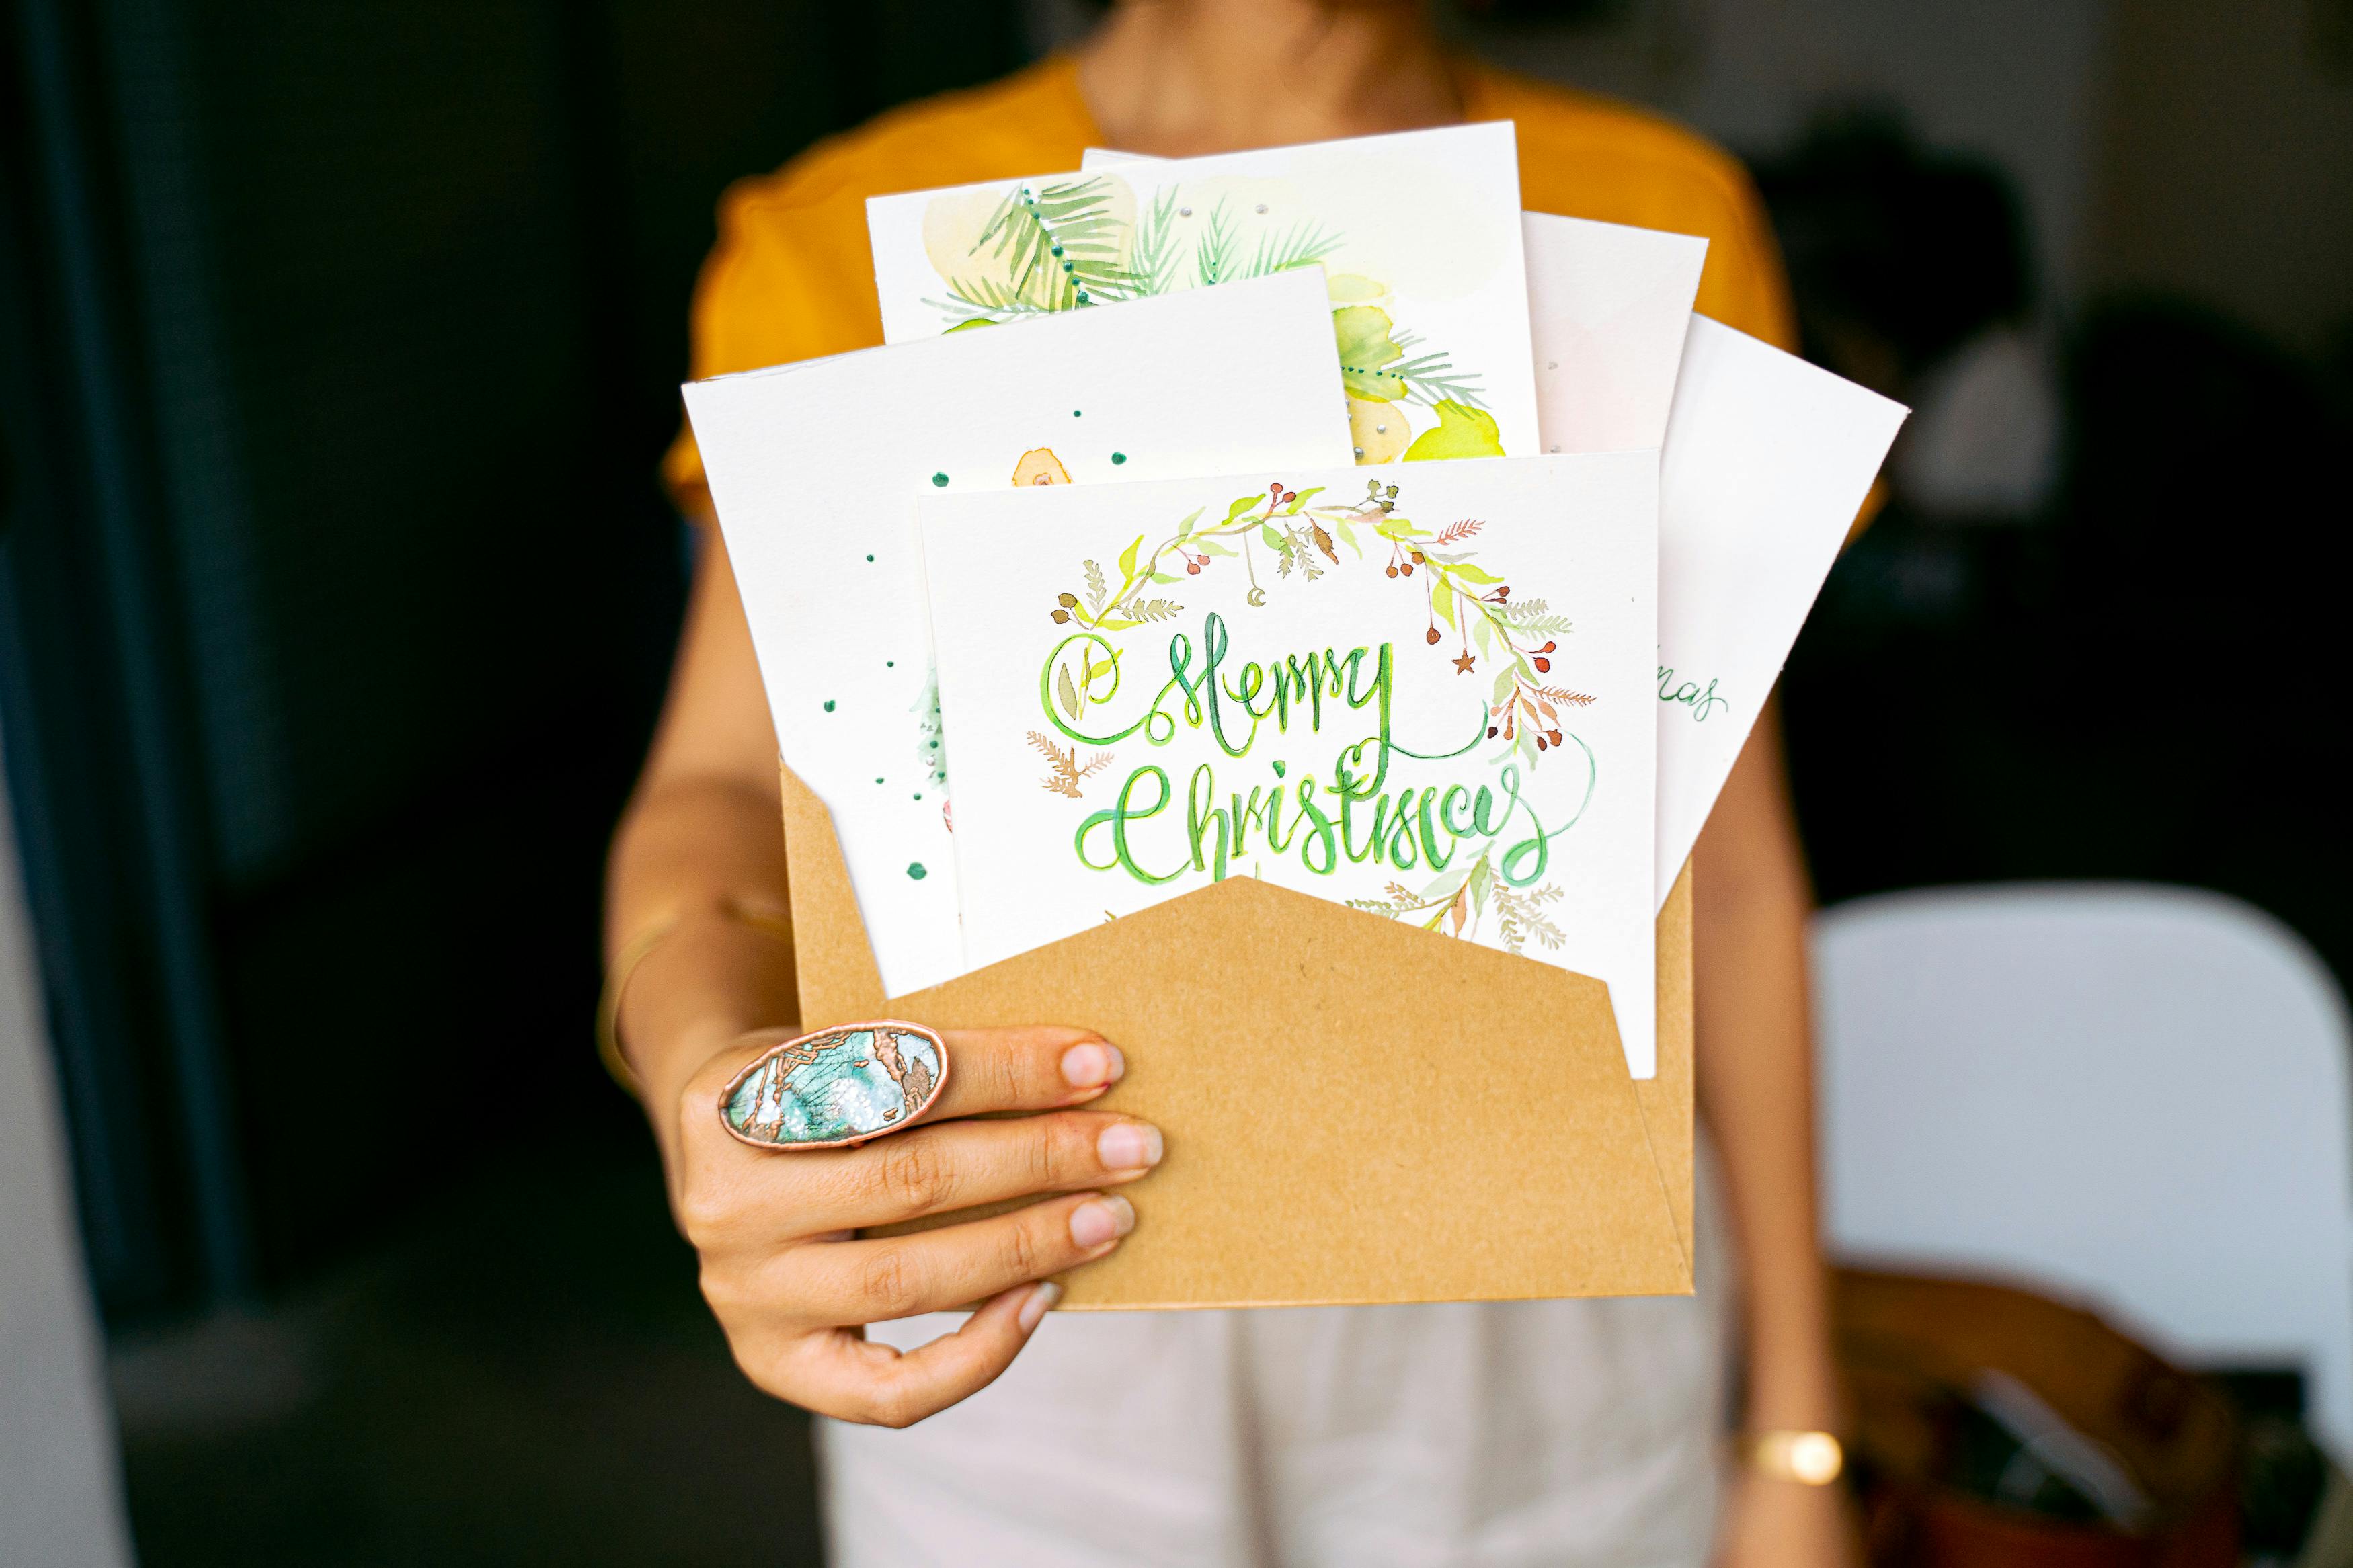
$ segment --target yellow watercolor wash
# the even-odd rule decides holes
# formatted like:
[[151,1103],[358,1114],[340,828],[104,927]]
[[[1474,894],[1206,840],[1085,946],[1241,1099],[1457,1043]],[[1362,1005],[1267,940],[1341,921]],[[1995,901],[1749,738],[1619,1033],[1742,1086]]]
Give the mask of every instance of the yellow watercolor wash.
[[1050,448],[1041,447],[1025,452],[1015,468],[1012,481],[1015,486],[1068,484],[1071,481],[1064,466]]
[[1488,413],[1451,401],[1440,401],[1434,405],[1440,425],[1415,439],[1404,455],[1405,461],[1438,460],[1504,456],[1496,422]]
[[1403,405],[1350,397],[1347,401],[1353,444],[1359,465],[1376,465],[1392,462],[1407,450],[1411,432]]

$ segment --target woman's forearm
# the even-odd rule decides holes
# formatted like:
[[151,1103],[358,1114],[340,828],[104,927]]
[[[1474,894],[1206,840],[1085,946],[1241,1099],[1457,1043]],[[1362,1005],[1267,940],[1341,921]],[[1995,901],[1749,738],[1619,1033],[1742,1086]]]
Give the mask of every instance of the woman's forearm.
[[[641,1085],[649,1109],[673,1102],[676,1087],[714,1051],[750,1029],[791,1024],[796,1015],[793,963],[785,909],[782,847],[775,798],[725,779],[684,778],[655,784],[634,805],[615,842],[607,945],[608,963],[628,958],[630,946],[653,936],[628,974],[616,1026],[626,1062]],[[670,1131],[657,1116],[657,1135]]]
[[714,530],[707,539],[668,704],[643,778],[617,833],[608,866],[605,948],[607,965],[626,964],[616,1031],[626,1064],[636,1078],[666,1155],[673,1144],[672,1113],[681,1085],[716,1051],[747,1030],[791,1025],[797,1014],[773,736],[735,586]]
[[1829,1331],[1826,1281],[1819,1252],[1812,1063],[1807,990],[1807,925],[1811,901],[1786,790],[1777,715],[1769,713],[1744,750],[1701,841],[1695,869],[1695,989],[1698,1098],[1721,1158],[1731,1214],[1745,1258],[1746,1419],[1750,1427],[1834,1427],[1840,1415]]

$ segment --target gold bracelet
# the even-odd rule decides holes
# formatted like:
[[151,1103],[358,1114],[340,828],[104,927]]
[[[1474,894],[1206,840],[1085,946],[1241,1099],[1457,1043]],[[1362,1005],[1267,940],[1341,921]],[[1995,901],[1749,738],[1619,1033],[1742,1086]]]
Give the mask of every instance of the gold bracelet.
[[[623,945],[607,969],[597,1008],[596,1031],[598,1058],[616,1082],[634,1098],[642,1098],[639,1081],[627,1058],[618,1034],[619,1013],[626,985],[638,965],[685,921],[685,912],[675,911],[655,919]],[[790,945],[793,934],[788,918],[745,908],[732,898],[720,900],[712,907],[723,918]]]
[[1778,1429],[1753,1434],[1742,1443],[1743,1457],[1751,1468],[1765,1476],[1811,1487],[1833,1485],[1844,1472],[1844,1447],[1838,1437],[1828,1431]]

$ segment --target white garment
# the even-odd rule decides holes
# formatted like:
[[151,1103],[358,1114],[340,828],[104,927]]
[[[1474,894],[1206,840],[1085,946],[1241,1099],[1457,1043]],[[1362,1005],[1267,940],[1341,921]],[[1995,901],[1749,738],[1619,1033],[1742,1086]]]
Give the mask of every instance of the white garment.
[[[818,1422],[830,1558],[838,1568],[1019,1564],[1024,1568],[1513,1568],[1525,1564],[1694,1568],[1707,1558],[1718,1500],[1732,1261],[1701,1150],[1695,1297],[1234,1311],[1051,1314],[1002,1379],[974,1397],[904,1431]],[[909,1348],[955,1327],[953,1315],[876,1326],[873,1336]]]

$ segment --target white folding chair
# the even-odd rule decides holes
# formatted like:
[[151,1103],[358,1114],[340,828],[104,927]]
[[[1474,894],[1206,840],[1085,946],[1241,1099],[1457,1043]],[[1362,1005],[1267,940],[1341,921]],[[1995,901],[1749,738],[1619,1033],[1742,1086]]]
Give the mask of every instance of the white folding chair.
[[1824,911],[1814,931],[1827,1244],[1842,1259],[2000,1275],[2084,1302],[2194,1366],[2296,1365],[2306,1375],[2308,1423],[2340,1460],[2353,1458],[2353,1106],[2348,1103],[2348,1023],[2342,995],[2311,949],[2272,918],[2232,899],[2183,889],[2125,885],[2021,885],[1920,891],[1862,900]]

